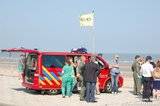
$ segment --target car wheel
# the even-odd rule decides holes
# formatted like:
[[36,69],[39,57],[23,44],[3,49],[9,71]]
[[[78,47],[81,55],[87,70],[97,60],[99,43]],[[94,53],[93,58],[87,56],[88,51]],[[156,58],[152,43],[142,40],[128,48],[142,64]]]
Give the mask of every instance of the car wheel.
[[104,90],[108,93],[111,93],[112,88],[111,81],[108,81],[106,84],[106,89]]

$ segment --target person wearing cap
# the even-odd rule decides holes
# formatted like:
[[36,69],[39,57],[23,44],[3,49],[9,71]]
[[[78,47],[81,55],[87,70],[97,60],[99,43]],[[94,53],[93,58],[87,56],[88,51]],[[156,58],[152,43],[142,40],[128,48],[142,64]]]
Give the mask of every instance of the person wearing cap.
[[140,63],[140,57],[141,56],[137,55],[136,54],[135,59],[133,63],[131,68],[133,73],[134,89],[133,91],[134,95],[139,95],[141,90],[141,80],[140,69],[141,67],[139,61]]
[[153,102],[150,100],[151,92],[151,87],[152,75],[153,69],[154,71],[152,64],[151,66],[150,62],[152,59],[152,57],[150,56],[146,56],[146,61],[141,67],[140,74],[141,72],[142,78],[143,89],[142,100],[145,102]]
[[100,70],[99,66],[95,63],[96,59],[96,57],[92,56],[90,62],[85,64],[83,68],[83,70],[84,70],[82,75],[83,75],[84,80],[86,87],[86,93],[85,100],[88,102],[97,102],[95,99],[95,91],[97,78],[98,74],[99,76]]
[[111,77],[112,87],[111,92],[114,93],[118,93],[118,77],[120,73],[119,66],[119,56],[117,55],[115,55],[113,60],[112,61],[111,65],[110,66],[111,72],[110,70]]

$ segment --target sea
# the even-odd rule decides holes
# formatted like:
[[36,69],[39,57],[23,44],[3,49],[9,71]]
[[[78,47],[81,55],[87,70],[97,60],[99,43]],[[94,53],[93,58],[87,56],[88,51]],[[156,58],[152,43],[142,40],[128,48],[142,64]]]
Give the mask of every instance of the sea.
[[117,53],[119,54],[113,53],[104,53],[103,56],[108,62],[111,62],[116,54],[117,55],[119,56],[119,60],[121,64],[132,64],[136,55],[140,55],[140,56],[145,58],[145,57],[149,55],[150,56],[152,56],[153,61],[156,62],[158,58],[159,60],[160,58],[160,54],[149,54],[145,53],[147,54],[144,54],[140,53],[142,54],[132,53]]
[[[123,64],[131,64],[133,61],[135,56],[137,55],[136,53],[117,53],[119,54],[115,53],[102,53],[104,59],[109,63],[112,61],[114,56],[117,55],[119,56],[120,63]],[[15,60],[15,62],[19,60],[20,56],[20,53],[12,53],[4,52],[0,52],[0,61],[5,60],[3,59],[8,60],[14,62]],[[160,54],[138,54],[138,55],[143,56],[141,57],[146,57],[148,55],[152,56],[154,62],[156,62],[157,59],[160,59]]]

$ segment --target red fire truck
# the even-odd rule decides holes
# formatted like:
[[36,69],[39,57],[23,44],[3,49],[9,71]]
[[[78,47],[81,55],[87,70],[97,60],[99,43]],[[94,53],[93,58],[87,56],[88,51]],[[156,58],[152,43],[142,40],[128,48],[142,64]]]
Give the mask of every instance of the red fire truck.
[[[44,92],[51,92],[58,93],[61,89],[62,81],[61,77],[62,67],[64,66],[66,58],[68,57],[72,57],[75,62],[76,60],[74,59],[79,58],[83,55],[84,56],[88,59],[93,55],[89,53],[67,52],[47,52],[36,50],[27,49],[23,48],[13,48],[11,49],[5,49],[1,51],[12,52],[20,52],[24,53],[25,57],[25,63],[24,61],[25,66],[22,75],[23,80],[22,85],[28,89]],[[111,92],[111,82],[110,71],[108,63],[100,56],[96,55],[97,61],[101,63],[100,68],[100,73],[98,77],[99,79],[99,87],[101,92]],[[119,76],[118,85],[120,87],[122,87],[123,83],[123,78],[121,75]]]

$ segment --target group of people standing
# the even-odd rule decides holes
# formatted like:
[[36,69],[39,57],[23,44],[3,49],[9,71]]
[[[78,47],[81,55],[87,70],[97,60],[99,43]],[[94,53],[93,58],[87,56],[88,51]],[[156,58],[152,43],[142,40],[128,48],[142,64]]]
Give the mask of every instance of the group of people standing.
[[80,59],[80,60],[77,65],[76,72],[77,73],[75,77],[74,69],[74,65],[73,62],[71,58],[66,59],[66,63],[63,68],[62,71],[62,96],[64,99],[67,95],[69,98],[72,94],[72,91],[76,81],[77,79],[80,83],[80,88],[81,86],[80,95],[80,101],[95,102],[97,102],[95,98],[95,92],[96,88],[97,76],[98,76],[100,72],[100,68],[99,67],[97,63],[96,65],[96,57],[92,56],[90,59],[90,61],[86,63],[86,59],[85,56],[81,56]]
[[142,101],[147,102],[152,102],[152,100],[150,98],[152,95],[156,100],[159,96],[160,98],[160,60],[157,60],[156,63],[154,63],[151,56],[147,56],[144,58],[139,55],[137,55],[136,54],[135,59],[133,63],[131,68],[133,73],[134,85],[134,89],[133,93],[136,95],[141,95],[142,93]]

